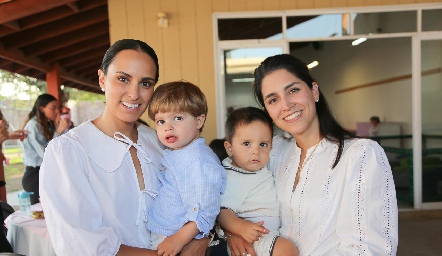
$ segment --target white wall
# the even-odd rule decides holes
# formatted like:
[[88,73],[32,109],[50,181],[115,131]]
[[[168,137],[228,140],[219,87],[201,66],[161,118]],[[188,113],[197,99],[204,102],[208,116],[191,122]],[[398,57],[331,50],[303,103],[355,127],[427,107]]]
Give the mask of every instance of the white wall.
[[369,40],[357,46],[352,46],[350,41],[334,41],[322,42],[323,46],[318,52],[312,49],[291,52],[302,59],[310,59],[306,62],[313,60],[311,56],[319,61],[319,65],[311,71],[328,101],[338,120],[348,129],[355,130],[357,122],[366,122],[372,115],[377,115],[383,121],[404,123],[404,133],[411,133],[411,79],[385,84],[367,87],[337,94],[336,91],[403,75],[411,74],[411,40],[407,38],[395,38],[391,39],[383,39]]

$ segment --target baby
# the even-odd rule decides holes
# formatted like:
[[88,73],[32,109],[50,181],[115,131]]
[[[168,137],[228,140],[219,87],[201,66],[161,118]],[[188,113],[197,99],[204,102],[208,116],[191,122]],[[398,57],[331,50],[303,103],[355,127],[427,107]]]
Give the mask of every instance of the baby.
[[[273,127],[271,118],[262,110],[252,107],[236,109],[228,118],[226,122],[226,140],[224,144],[229,157],[222,161],[227,173],[227,184],[225,193],[221,197],[221,210],[217,220],[223,228],[240,236],[252,244],[258,256],[272,256],[276,255],[293,256],[298,255],[296,246],[289,240],[279,236],[280,221],[276,190],[272,173],[266,168],[272,144]],[[229,252],[229,254],[247,256],[247,252]],[[269,230],[268,234],[261,233],[262,225]]]

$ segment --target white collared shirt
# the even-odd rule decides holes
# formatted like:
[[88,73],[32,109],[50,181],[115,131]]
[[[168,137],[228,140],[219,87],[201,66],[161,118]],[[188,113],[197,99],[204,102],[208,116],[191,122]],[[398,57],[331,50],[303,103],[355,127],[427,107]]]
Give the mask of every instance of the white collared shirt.
[[[157,175],[160,170],[161,152],[163,148],[153,130],[143,125],[138,126],[138,142],[134,143],[117,132],[113,139],[101,132],[91,121],[87,121],[64,135],[51,141],[46,149],[43,162],[40,171],[40,195],[51,240],[57,255],[115,255],[118,251],[121,244],[135,247],[148,248],[150,244],[150,234],[146,227],[147,215],[158,188],[158,182]],[[141,165],[145,186],[145,190],[140,190],[135,168],[129,150],[132,144],[137,150],[137,155]]]
[[273,142],[273,147],[269,164],[269,169],[274,171],[276,187],[281,209],[281,236],[288,238],[296,244],[301,255],[395,255],[398,243],[398,214],[395,188],[390,166],[384,151],[376,142],[366,139],[355,139],[345,141],[344,151],[337,166],[332,169],[338,149],[338,145],[326,139],[322,139],[314,152],[314,146],[307,150],[306,159],[296,190],[292,192],[301,152],[294,139],[276,136]]

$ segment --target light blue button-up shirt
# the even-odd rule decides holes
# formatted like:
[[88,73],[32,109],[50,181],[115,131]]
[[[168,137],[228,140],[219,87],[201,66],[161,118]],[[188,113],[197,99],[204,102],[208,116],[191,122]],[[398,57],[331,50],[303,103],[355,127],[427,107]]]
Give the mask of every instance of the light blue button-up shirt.
[[[23,149],[24,153],[23,160],[24,165],[29,166],[36,167],[41,165],[43,160],[44,152],[49,142],[44,135],[41,126],[38,122],[36,117],[32,117],[25,125],[24,130],[29,131],[27,137],[23,142]],[[58,136],[58,134],[54,132],[54,138]]]
[[202,238],[207,236],[214,225],[217,216],[220,210],[220,196],[224,192],[226,184],[226,174],[218,158],[213,152],[205,143],[205,139],[199,138],[184,148],[179,150],[174,150],[164,149],[162,163],[164,170],[160,175],[162,186],[159,190],[153,206],[148,216],[148,228],[152,231],[159,234],[167,236],[173,235],[185,224],[191,221],[196,223],[200,232],[195,238]]

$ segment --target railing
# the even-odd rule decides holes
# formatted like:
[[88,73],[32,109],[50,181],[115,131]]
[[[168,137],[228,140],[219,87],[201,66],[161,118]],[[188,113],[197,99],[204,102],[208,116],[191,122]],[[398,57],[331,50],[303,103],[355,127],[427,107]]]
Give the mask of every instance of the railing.
[[[442,192],[439,187],[439,182],[442,181],[442,162],[439,156],[435,157],[430,157],[430,155],[442,155],[442,148],[426,148],[429,139],[442,139],[442,135],[432,135],[422,134],[422,155],[423,159],[422,163],[423,197],[423,201],[442,201]],[[397,154],[397,159],[399,159],[399,165],[392,165],[393,175],[397,177],[404,176],[404,175],[408,176],[407,181],[407,186],[396,186],[396,190],[397,198],[412,204],[414,203],[413,163],[413,149],[401,148],[385,146],[381,145],[381,141],[385,140],[400,139],[398,140],[411,139],[413,135],[393,135],[391,136],[380,136],[370,137],[370,139],[377,141],[383,148],[386,153]]]

